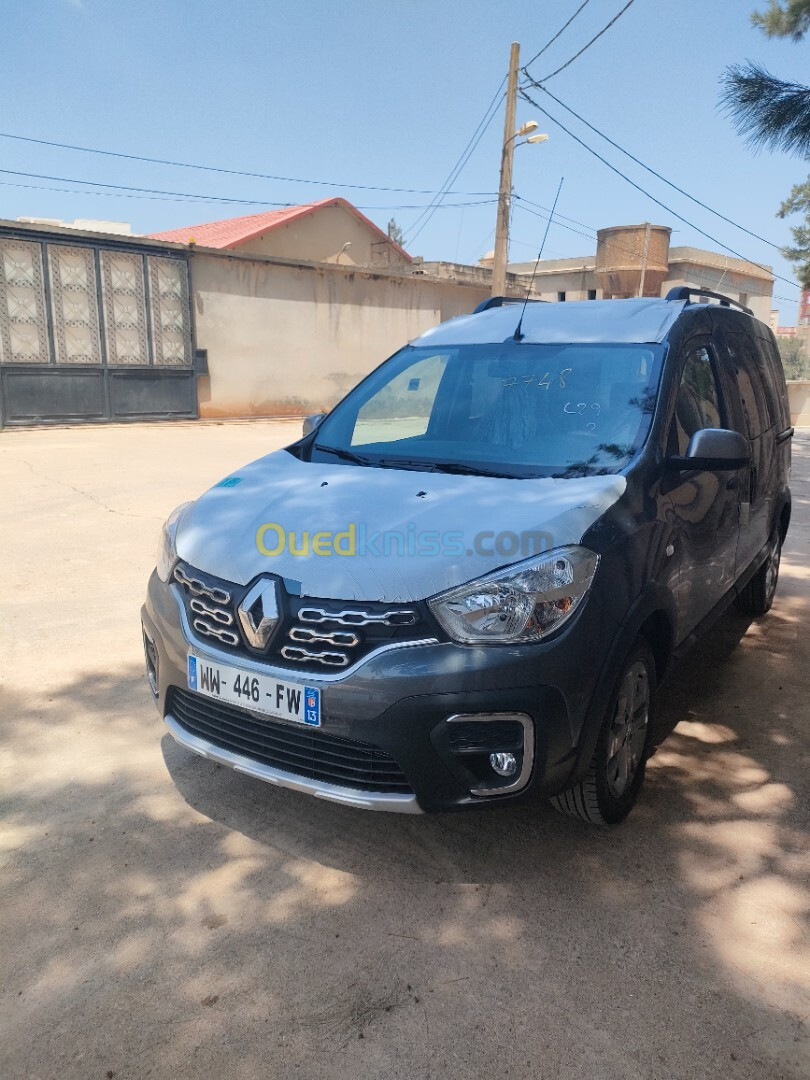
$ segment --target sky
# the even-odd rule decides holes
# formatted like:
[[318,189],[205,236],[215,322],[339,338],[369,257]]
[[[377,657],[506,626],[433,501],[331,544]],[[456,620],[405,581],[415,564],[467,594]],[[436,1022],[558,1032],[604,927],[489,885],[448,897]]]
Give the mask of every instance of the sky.
[[[530,60],[574,12],[582,0],[365,0],[276,2],[272,0],[0,0],[4,59],[0,69],[0,132],[12,135],[179,162],[288,178],[264,179],[136,161],[0,137],[0,217],[95,218],[127,221],[141,234],[342,194],[384,229],[392,216],[404,230],[407,250],[424,258],[473,263],[492,247],[503,127],[502,85],[512,40],[521,44],[521,64]],[[548,89],[587,121],[679,187],[764,239],[759,241],[714,216],[634,164],[540,92],[550,113],[669,209],[664,209],[614,173],[530,104],[518,101],[517,123],[536,118],[549,141],[516,149],[510,260],[527,261],[536,257],[558,184],[564,182],[542,255],[551,258],[593,254],[596,228],[647,221],[673,227],[672,244],[734,251],[795,282],[792,268],[771,245],[790,243],[789,221],[775,217],[781,201],[809,172],[804,160],[781,153],[751,153],[718,105],[720,75],[728,64],[757,59],[778,76],[805,82],[810,42],[770,41],[750,24],[750,13],[766,0],[637,0],[586,53],[548,81]],[[625,0],[592,0],[529,70],[539,80],[566,62],[624,6]],[[459,161],[494,101],[502,102],[438,210],[423,213]],[[773,288],[782,324],[794,324],[799,289],[779,279]],[[158,191],[118,191],[103,184]]]

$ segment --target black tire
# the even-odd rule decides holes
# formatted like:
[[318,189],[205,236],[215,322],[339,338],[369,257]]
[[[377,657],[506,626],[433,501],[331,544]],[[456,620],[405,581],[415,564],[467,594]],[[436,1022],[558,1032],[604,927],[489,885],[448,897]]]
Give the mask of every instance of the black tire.
[[[616,825],[630,813],[642,786],[649,752],[656,693],[656,666],[650,647],[645,638],[639,637],[627,655],[618,677],[587,774],[582,781],[551,799],[552,804],[560,811],[595,825]],[[627,705],[629,687],[635,687],[633,702],[639,696],[642,700],[637,708],[630,707],[636,721],[628,724]],[[644,707],[644,716],[638,711]]]
[[781,556],[782,540],[781,533],[777,532],[772,539],[768,556],[765,562],[740,593],[737,599],[737,607],[745,613],[754,616],[763,616],[771,609],[776,592]]

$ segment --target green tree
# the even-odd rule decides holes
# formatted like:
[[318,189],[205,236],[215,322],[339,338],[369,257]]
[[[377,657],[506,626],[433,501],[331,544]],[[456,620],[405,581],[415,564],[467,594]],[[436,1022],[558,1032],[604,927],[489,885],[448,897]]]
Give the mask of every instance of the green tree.
[[390,218],[387,228],[387,234],[390,240],[402,246],[404,241],[403,231],[394,218]]
[[794,337],[777,337],[777,342],[786,378],[791,379],[805,379],[810,378],[810,359],[802,342]]
[[781,206],[777,216],[784,218],[796,213],[802,213],[804,217],[804,224],[790,227],[794,244],[781,250],[784,256],[794,264],[798,278],[803,288],[810,288],[810,179],[802,184],[794,185],[788,198]]
[[754,12],[751,18],[752,23],[761,29],[769,37],[790,37],[795,41],[800,41],[810,27],[810,3],[804,0],[769,0],[769,8],[764,12]]

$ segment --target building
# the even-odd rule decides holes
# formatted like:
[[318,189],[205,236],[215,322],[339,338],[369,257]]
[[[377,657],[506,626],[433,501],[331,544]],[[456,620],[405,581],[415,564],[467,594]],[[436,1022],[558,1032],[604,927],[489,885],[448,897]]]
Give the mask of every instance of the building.
[[[751,308],[756,316],[767,324],[771,318],[771,301],[774,278],[770,267],[689,246],[670,248],[670,229],[646,223],[638,226],[619,226],[598,230],[597,249],[593,254],[570,258],[510,264],[508,270],[526,281],[534,273],[533,295],[549,301],[584,300],[638,295],[663,296],[673,287],[684,286],[722,293]],[[492,260],[488,254],[479,265],[490,266]]]
[[151,238],[155,240],[263,256],[270,256],[322,263],[359,266],[404,267],[412,262],[411,256],[344,198],[330,198],[311,203],[240,217],[188,226],[151,234]]
[[194,417],[299,415],[327,408],[396,348],[447,318],[470,311],[489,294],[488,274],[477,267],[475,279],[461,282],[424,273],[409,255],[344,199],[329,199],[303,206],[172,230],[146,237],[102,229],[104,224],[0,220],[0,426]]
[[[491,293],[490,268],[414,259],[345,199],[334,199],[135,237],[119,223],[85,222],[0,221],[0,425],[173,418],[301,415],[326,409],[393,351],[443,320],[470,312]],[[633,295],[660,296],[677,284],[725,292],[751,306],[760,318],[769,319],[772,278],[767,268],[693,248],[670,248],[668,228],[643,225],[601,230],[594,256],[540,262],[530,290],[534,263],[512,264],[506,281],[509,294],[559,301]]]

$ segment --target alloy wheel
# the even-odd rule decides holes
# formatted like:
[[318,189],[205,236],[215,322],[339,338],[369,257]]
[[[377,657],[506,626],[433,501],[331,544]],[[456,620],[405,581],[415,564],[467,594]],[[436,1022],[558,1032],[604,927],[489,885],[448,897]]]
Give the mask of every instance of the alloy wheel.
[[773,600],[776,590],[781,559],[781,543],[778,537],[774,541],[768,559],[765,580],[765,591],[767,603],[770,604]]
[[607,783],[611,794],[619,799],[632,782],[642,759],[649,721],[650,697],[649,677],[646,665],[639,659],[628,669],[622,682],[611,726],[607,756]]

